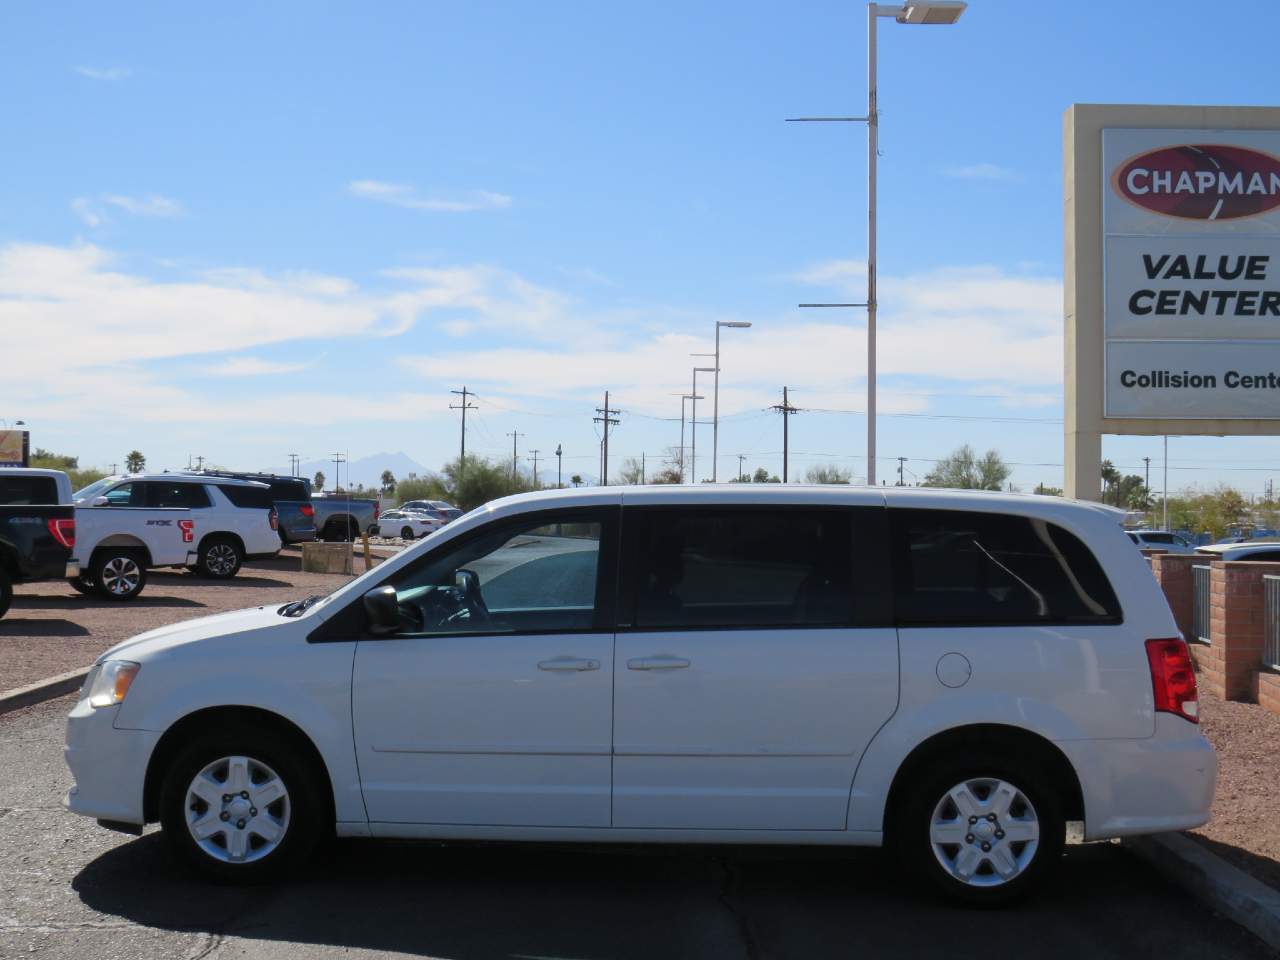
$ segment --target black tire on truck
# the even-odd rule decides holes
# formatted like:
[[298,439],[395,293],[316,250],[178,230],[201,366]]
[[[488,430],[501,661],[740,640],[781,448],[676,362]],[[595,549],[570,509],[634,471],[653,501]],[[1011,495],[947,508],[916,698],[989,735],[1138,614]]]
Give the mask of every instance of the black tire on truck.
[[145,561],[138,551],[127,547],[105,547],[95,551],[90,567],[92,581],[100,595],[108,599],[120,601],[131,600],[140,594],[145,586],[147,577]]
[[0,619],[6,614],[11,604],[13,595],[12,585],[9,577],[6,571],[0,568]]
[[226,535],[216,534],[208,537],[200,544],[198,564],[197,568],[202,575],[214,579],[231,579],[240,571],[244,556],[243,550],[235,539]]
[[95,582],[89,574],[83,574],[79,576],[68,580],[69,586],[77,592],[83,595],[90,595],[97,591]]

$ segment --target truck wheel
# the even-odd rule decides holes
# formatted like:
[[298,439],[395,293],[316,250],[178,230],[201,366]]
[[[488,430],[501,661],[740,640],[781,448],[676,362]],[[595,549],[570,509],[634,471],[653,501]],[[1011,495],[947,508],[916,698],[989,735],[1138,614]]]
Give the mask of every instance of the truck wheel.
[[94,593],[96,589],[95,583],[91,577],[86,574],[68,580],[68,585],[77,592],[83,595],[90,595]]
[[146,582],[146,569],[137,553],[126,548],[104,548],[96,554],[91,567],[91,578],[99,594],[107,599],[123,601],[133,599],[142,591]]
[[8,610],[11,604],[13,594],[12,589],[12,585],[7,574],[2,570],[0,570],[0,619],[4,616]]
[[205,576],[215,579],[230,579],[237,574],[243,562],[243,553],[239,546],[232,538],[224,536],[213,536],[205,540],[201,545],[198,566],[199,571]]
[[305,861],[324,831],[326,805],[321,784],[294,744],[268,730],[233,725],[198,735],[179,753],[166,774],[161,788],[160,814],[164,835],[174,853],[197,871],[215,879],[250,882],[267,879]]

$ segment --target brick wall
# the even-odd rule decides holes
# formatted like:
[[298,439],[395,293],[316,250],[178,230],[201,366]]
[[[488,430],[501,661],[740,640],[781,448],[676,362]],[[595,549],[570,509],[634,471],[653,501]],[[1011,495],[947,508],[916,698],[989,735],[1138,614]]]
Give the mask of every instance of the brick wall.
[[1255,698],[1259,704],[1272,712],[1280,714],[1280,673],[1268,671],[1263,671],[1255,674],[1256,688],[1256,694]]
[[1193,639],[1193,577],[1191,567],[1195,564],[1204,564],[1208,558],[1182,554],[1158,553],[1151,556],[1152,572],[1165,595],[1178,627],[1183,636],[1189,639]]
[[1280,574],[1280,563],[1256,563],[1238,561],[1212,563],[1210,606],[1210,646],[1196,648],[1196,662],[1202,671],[1201,680],[1226,700],[1256,700],[1259,695],[1259,677],[1264,639],[1263,576]]

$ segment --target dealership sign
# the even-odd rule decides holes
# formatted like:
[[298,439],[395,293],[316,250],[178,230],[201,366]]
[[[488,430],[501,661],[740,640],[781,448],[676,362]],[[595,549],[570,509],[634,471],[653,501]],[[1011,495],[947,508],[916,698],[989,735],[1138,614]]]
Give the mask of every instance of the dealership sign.
[[29,463],[29,437],[27,432],[22,430],[0,430],[0,467],[26,467]]
[[1103,310],[1105,386],[1104,417],[1125,419],[1280,419],[1280,130],[1128,129],[1102,129]]

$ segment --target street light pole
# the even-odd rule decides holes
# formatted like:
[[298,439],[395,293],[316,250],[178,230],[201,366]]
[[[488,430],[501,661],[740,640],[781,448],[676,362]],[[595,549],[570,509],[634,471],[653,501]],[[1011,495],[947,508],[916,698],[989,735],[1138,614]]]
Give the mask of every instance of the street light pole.
[[712,483],[716,482],[718,477],[718,386],[720,367],[720,327],[741,328],[750,328],[752,323],[744,321],[716,321],[715,351],[715,372],[713,398],[713,470]]
[[702,367],[694,367],[693,371],[692,380],[690,426],[690,483],[696,483],[696,404],[698,399],[696,381],[698,372],[713,372],[714,368]]

